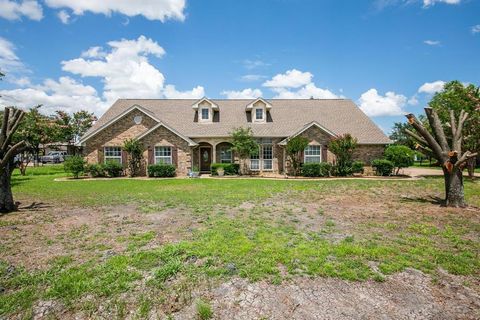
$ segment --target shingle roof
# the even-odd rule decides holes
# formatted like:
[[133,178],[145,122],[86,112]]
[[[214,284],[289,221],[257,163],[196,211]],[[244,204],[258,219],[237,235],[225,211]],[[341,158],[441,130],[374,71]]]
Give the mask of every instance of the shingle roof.
[[247,122],[245,107],[252,99],[210,99],[219,106],[220,122],[206,123],[194,122],[194,111],[191,106],[198,100],[188,99],[119,99],[112,106],[94,125],[86,135],[98,129],[134,105],[138,105],[152,113],[155,117],[184,135],[191,138],[206,137],[227,137],[235,127],[251,127],[255,136],[264,137],[287,137],[293,134],[314,120],[337,135],[349,133],[356,137],[361,144],[384,144],[392,142],[351,100],[343,99],[266,99],[271,103],[272,107],[270,111],[272,122],[262,123]]

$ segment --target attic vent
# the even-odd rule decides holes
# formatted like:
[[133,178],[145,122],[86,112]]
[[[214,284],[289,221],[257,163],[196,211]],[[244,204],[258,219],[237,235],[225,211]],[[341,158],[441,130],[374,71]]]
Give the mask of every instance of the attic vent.
[[136,125],[137,125],[141,124],[143,118],[141,117],[143,116],[137,115],[139,116],[135,116],[133,120]]

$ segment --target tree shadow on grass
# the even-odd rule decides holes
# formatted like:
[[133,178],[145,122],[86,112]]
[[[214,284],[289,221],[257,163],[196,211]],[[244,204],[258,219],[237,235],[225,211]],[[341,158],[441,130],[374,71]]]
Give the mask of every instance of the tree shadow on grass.
[[401,202],[420,203],[429,203],[435,205],[441,206],[445,206],[445,199],[439,197],[433,196],[422,197],[418,197],[402,196],[401,198]]

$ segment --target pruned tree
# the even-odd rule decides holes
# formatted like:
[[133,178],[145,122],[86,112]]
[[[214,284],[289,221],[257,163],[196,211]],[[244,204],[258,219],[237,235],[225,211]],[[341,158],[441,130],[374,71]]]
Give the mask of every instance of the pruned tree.
[[17,207],[13,199],[13,195],[11,189],[11,176],[15,167],[14,160],[15,155],[23,151],[26,146],[25,140],[17,141],[16,143],[12,143],[12,139],[14,134],[20,125],[25,114],[22,110],[17,109],[10,107],[6,107],[3,113],[3,119],[0,134],[0,213],[6,213],[17,210]]
[[416,133],[407,129],[406,132],[418,142],[417,148],[425,152],[433,155],[442,165],[445,183],[445,206],[462,207],[466,206],[464,195],[463,175],[462,172],[468,160],[478,155],[469,151],[462,152],[463,132],[464,124],[469,115],[463,110],[461,110],[459,117],[455,117],[454,110],[450,111],[451,142],[449,144],[447,140],[447,135],[437,113],[434,109],[427,107],[425,111],[432,133],[412,114],[405,115],[410,125],[415,129]]

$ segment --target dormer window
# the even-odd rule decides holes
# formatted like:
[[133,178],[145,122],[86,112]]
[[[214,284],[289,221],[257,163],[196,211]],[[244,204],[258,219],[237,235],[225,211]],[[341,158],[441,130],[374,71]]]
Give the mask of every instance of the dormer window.
[[202,108],[201,111],[201,119],[203,120],[207,120],[209,119],[209,115],[210,113],[208,108]]
[[[195,116],[197,120],[193,120],[202,123],[210,123],[214,122],[214,118],[218,119],[218,115],[219,109],[218,105],[216,104],[212,101],[206,98],[202,98],[192,105],[192,107],[195,111]],[[213,116],[215,112],[216,116]]]
[[[267,101],[261,98],[259,98],[249,103],[246,107],[246,112],[248,112],[251,116],[251,120],[252,122],[261,123],[266,123],[267,121],[267,113],[272,107],[272,105]],[[250,116],[247,116],[247,120],[248,118]]]

